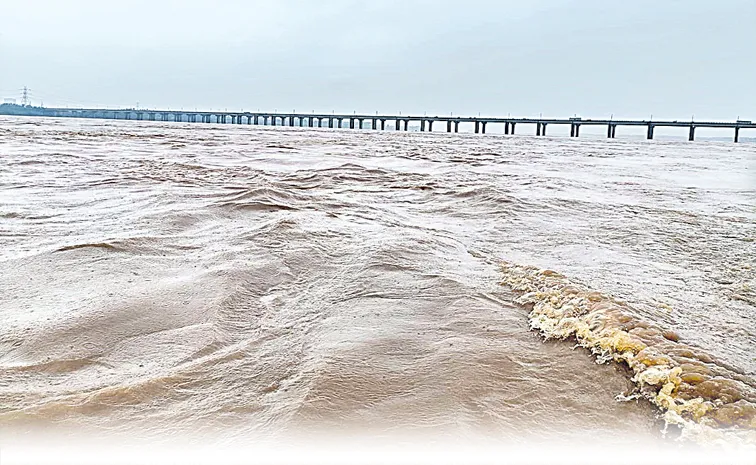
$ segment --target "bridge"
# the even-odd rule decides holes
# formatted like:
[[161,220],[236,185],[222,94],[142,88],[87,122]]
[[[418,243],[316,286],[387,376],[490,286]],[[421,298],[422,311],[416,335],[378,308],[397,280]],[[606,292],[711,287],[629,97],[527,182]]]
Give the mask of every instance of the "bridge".
[[[734,130],[734,142],[738,142],[741,129],[756,129],[756,122],[741,120],[731,122],[701,121],[628,120],[567,118],[505,118],[450,116],[421,116],[346,114],[320,114],[253,112],[173,111],[138,109],[75,109],[28,107],[12,105],[0,105],[0,114],[20,114],[34,116],[160,121],[281,126],[316,127],[385,130],[387,124],[397,130],[407,131],[410,122],[419,122],[420,131],[433,131],[434,125],[445,125],[445,133],[459,132],[459,123],[473,123],[475,133],[485,134],[489,125],[503,124],[504,134],[514,134],[518,125],[530,124],[535,126],[535,136],[545,136],[550,125],[569,125],[571,137],[579,137],[581,126],[606,126],[607,138],[615,139],[617,126],[645,126],[647,139],[653,139],[655,127],[683,127],[689,129],[689,140],[694,141],[696,128],[729,128]],[[28,111],[19,112],[8,109],[12,107],[18,107]]]

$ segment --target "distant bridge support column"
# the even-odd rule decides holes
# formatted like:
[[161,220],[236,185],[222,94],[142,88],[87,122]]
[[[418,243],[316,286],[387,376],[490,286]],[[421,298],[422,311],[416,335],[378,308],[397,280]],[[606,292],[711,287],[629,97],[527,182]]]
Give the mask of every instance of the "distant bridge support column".
[[428,123],[428,132],[432,132],[433,124],[434,121],[433,120],[429,120]]
[[337,124],[338,122],[337,128],[339,128],[339,129],[343,127],[343,118],[337,118]]
[[575,137],[579,137],[580,129],[581,124],[576,124],[575,127]]
[[349,121],[350,129],[355,129],[355,120],[354,118],[350,118]]
[[689,131],[689,141],[694,141],[695,133],[695,126],[693,125],[691,125]]
[[536,136],[541,136],[541,123],[537,123],[536,132]]
[[542,136],[546,136],[547,123],[542,123],[541,126],[541,134]]
[[423,132],[425,131],[425,124],[426,124],[425,120],[421,120],[420,131]]
[[450,120],[448,121],[447,122],[447,133],[451,133],[452,131],[452,121]]
[[485,134],[486,132],[486,128],[487,122],[483,121],[485,122],[481,122],[481,130],[482,134]]
[[612,132],[613,124],[612,126],[611,124],[607,126],[607,138],[612,138]]
[[454,124],[454,132],[457,133],[459,132],[459,121],[455,121]]
[[739,139],[739,130],[740,128],[736,126],[735,129],[734,142],[737,143],[738,143]]
[[516,134],[515,133],[516,122],[515,124],[515,122],[511,122],[510,125],[510,130],[512,135]]
[[654,135],[654,125],[652,124],[648,124],[647,133],[647,138],[648,140],[652,140]]
[[289,126],[294,126],[294,116],[289,116]]
[[373,118],[372,121],[371,129],[375,130],[378,129],[377,124],[377,119],[375,118]]
[[505,122],[504,133],[505,135],[509,135],[510,133],[510,124],[509,122]]
[[477,121],[475,121],[475,126],[474,131],[477,135],[480,131],[480,123]]
[[404,131],[408,131],[408,126],[409,120],[404,120]]
[[386,121],[385,119],[381,119],[381,125],[380,129],[383,130],[385,130],[385,125]]
[[359,123],[358,129],[364,129],[364,119],[358,119],[358,123]]

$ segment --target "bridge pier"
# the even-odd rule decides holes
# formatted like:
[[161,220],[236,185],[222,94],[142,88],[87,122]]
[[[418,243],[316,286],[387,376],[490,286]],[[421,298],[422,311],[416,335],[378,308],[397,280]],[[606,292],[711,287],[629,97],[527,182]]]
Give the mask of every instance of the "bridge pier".
[[398,131],[400,130],[400,125],[401,123],[399,119],[395,120],[395,130]]
[[355,119],[351,118],[349,118],[350,125],[350,129],[355,129]]
[[504,133],[505,135],[509,135],[510,133],[510,124],[509,122],[505,122]]
[[420,131],[423,132],[425,131],[425,126],[426,122],[425,120],[421,120]]
[[487,122],[483,121],[485,122],[481,122],[481,130],[482,134],[485,134],[486,132],[486,128]]
[[429,120],[428,123],[428,132],[432,132],[433,128],[433,124],[434,122],[433,120]]
[[536,123],[536,136],[541,136],[541,123]]
[[452,131],[452,122],[453,121],[449,120],[447,122],[447,133],[451,133]]
[[691,125],[689,131],[689,141],[694,141],[695,133],[695,126],[693,125]]
[[654,135],[654,125],[652,124],[648,124],[647,133],[647,138],[648,140],[652,140]]
[[459,121],[455,121],[454,124],[454,132],[457,133],[459,132]]
[[364,119],[358,119],[359,127],[359,129],[364,129]]
[[480,131],[480,123],[479,121],[475,121],[475,125],[474,130],[475,134],[478,134]]
[[381,130],[385,130],[385,124],[386,120],[384,119],[379,120],[381,121],[380,128]]
[[738,143],[739,139],[739,130],[740,128],[736,126],[735,129],[734,142],[737,143]]
[[404,120],[404,131],[408,131],[408,128],[409,120]]
[[547,123],[542,123],[541,126],[541,134],[542,136],[546,136],[546,133]]
[[338,122],[337,128],[341,129],[342,127],[343,129],[343,118],[337,118],[337,124]]

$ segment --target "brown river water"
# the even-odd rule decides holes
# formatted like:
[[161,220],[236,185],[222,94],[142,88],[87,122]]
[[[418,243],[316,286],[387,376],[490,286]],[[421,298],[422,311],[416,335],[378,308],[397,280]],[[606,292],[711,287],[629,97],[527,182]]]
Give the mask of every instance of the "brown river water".
[[756,444],[756,145],[746,144],[370,131],[62,119],[0,118],[0,445],[43,435],[117,435],[153,440],[164,438],[220,438],[224,441],[298,437],[390,437],[546,443],[550,441],[596,441],[608,444]]

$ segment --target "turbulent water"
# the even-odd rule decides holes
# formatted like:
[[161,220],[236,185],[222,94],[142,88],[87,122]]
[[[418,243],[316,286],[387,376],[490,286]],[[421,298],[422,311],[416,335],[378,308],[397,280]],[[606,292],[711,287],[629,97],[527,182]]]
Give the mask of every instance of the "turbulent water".
[[233,438],[365,434],[545,441],[575,437],[620,441],[673,441],[681,435],[692,440],[752,441],[756,423],[756,146],[748,144],[488,136],[110,121],[4,118],[0,120],[0,425],[5,440],[49,432],[117,433],[147,438],[189,436]]

